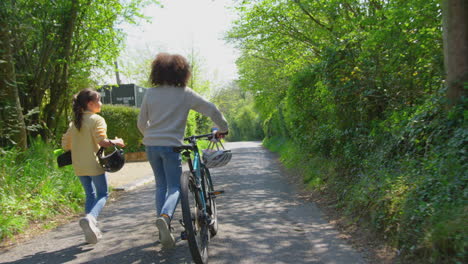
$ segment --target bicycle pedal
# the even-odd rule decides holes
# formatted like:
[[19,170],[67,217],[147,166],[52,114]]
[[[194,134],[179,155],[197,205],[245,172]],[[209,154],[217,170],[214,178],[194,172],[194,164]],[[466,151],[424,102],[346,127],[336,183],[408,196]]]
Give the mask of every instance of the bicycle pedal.
[[224,192],[224,190],[216,190],[218,191],[213,191],[208,194],[215,196],[225,193]]
[[213,226],[215,223],[215,219],[212,219],[210,216],[208,219],[208,224],[209,226]]
[[182,231],[180,236],[181,238],[181,240],[187,240],[188,239],[187,232],[186,231]]

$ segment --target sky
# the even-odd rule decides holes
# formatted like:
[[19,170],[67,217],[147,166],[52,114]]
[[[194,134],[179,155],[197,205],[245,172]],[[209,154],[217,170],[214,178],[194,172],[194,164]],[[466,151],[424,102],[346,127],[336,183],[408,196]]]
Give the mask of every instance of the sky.
[[[239,53],[231,44],[226,43],[223,39],[224,34],[229,28],[231,23],[236,17],[233,10],[229,9],[234,0],[159,0],[163,6],[151,5],[142,10],[145,16],[151,17],[150,22],[141,22],[137,25],[122,25],[121,27],[127,35],[126,49],[120,59],[147,57],[153,58],[159,52],[177,53],[186,56],[194,51],[199,59],[208,80],[219,83],[226,83],[237,78],[237,72],[235,61]],[[134,81],[126,76],[121,76],[122,81],[128,83]]]

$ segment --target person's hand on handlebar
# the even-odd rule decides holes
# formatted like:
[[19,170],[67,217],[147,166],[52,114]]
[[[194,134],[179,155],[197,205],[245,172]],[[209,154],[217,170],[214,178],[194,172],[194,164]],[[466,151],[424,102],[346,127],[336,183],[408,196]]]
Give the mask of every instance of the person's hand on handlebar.
[[224,132],[219,132],[218,128],[212,128],[212,133],[214,134],[214,138],[217,140],[222,139],[228,134],[228,131]]
[[225,137],[228,133],[228,131],[224,132],[223,132],[216,131],[215,134],[215,138],[217,139],[221,139],[225,138]]

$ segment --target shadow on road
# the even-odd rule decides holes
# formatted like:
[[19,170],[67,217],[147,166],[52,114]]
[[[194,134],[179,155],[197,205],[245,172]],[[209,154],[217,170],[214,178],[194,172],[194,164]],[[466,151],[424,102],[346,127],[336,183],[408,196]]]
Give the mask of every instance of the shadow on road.
[[15,263],[15,264],[48,263],[63,263],[71,261],[78,258],[77,255],[87,252],[92,250],[92,248],[84,248],[88,244],[82,243],[84,244],[72,246],[67,248],[56,251],[50,252],[43,252],[45,251],[38,252],[33,255],[26,256],[21,259],[10,262],[1,262],[4,264],[10,264]]
[[295,186],[289,184],[285,174],[281,171],[281,167],[275,155],[262,147],[239,146],[233,149],[233,157],[228,166],[213,170],[215,184],[222,185],[226,192],[218,201],[219,218],[222,229],[220,236],[212,241],[212,247],[217,249],[209,257],[215,263],[290,263],[363,263],[362,259],[352,254],[352,249],[346,245],[338,238],[338,234],[329,223],[324,220],[319,210],[315,205],[301,202],[298,198],[299,193]]

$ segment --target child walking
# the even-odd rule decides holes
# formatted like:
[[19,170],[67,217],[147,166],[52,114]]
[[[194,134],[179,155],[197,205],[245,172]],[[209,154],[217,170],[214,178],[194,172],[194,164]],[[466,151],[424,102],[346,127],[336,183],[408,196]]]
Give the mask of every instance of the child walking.
[[62,138],[62,146],[64,150],[71,150],[72,156],[72,164],[75,173],[79,178],[86,195],[85,210],[86,215],[79,220],[79,224],[83,230],[86,242],[95,245],[102,236],[101,232],[97,226],[97,221],[99,214],[106,203],[108,196],[108,184],[106,175],[104,170],[100,165],[96,154],[101,147],[108,147],[115,144],[121,147],[125,146],[123,139],[119,138],[113,139],[112,141],[107,138],[107,126],[104,118],[98,115],[101,110],[100,94],[92,89],[84,89],[74,96],[73,101],[73,111],[74,117],[67,131]]

